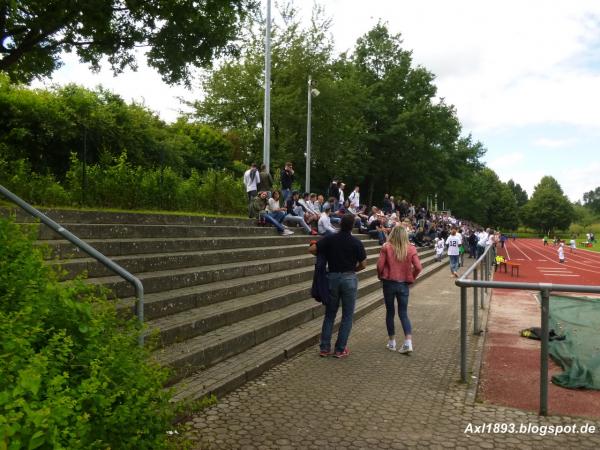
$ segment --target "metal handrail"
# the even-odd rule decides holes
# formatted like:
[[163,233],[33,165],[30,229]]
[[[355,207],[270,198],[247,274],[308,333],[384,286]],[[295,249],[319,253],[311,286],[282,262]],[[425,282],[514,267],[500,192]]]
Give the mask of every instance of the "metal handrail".
[[[541,360],[540,371],[540,394],[539,415],[546,416],[548,412],[548,369],[549,347],[549,304],[550,292],[556,291],[565,292],[590,293],[600,293],[600,286],[588,286],[564,284],[513,282],[490,281],[492,263],[491,252],[492,246],[488,246],[483,254],[467,270],[455,283],[461,290],[461,354],[460,358],[461,376],[463,382],[467,382],[467,288],[474,287],[474,334],[480,334],[478,322],[478,308],[483,308],[483,291],[481,297],[481,305],[478,306],[478,289],[494,288],[499,289],[514,289],[539,291],[541,295],[541,347],[540,356]],[[481,279],[478,279],[478,270],[482,266]],[[472,280],[467,278],[473,274]]]
[[[140,280],[125,269],[73,234],[41,212],[1,185],[0,186],[0,193],[31,215],[37,218],[46,225],[86,253],[133,285],[135,289],[137,299],[136,304],[136,315],[141,326],[143,324],[144,318],[144,311],[143,286]],[[144,343],[144,336],[141,332],[137,340],[142,347]]]

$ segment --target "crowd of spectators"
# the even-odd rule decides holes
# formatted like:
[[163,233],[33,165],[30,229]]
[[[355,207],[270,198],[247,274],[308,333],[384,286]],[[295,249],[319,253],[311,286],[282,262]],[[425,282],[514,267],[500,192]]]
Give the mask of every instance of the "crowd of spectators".
[[459,266],[463,263],[465,253],[473,258],[478,257],[486,246],[500,238],[491,230],[478,229],[474,224],[459,220],[446,212],[434,212],[421,205],[416,205],[404,199],[397,201],[393,195],[385,194],[379,206],[375,205],[367,206],[361,199],[360,186],[355,186],[349,194],[345,184],[339,180],[332,180],[325,194],[303,193],[291,190],[294,179],[293,163],[287,162],[281,172],[280,176],[282,191],[272,190],[273,180],[262,166],[260,173],[254,163],[244,174],[244,180],[248,194],[249,208],[249,216],[258,220],[260,224],[272,225],[283,235],[290,235],[298,228],[311,235],[327,235],[337,232],[342,217],[348,213],[354,215],[354,228],[357,233],[367,234],[382,244],[386,242],[389,233],[396,225],[402,225],[407,231],[410,242],[419,247],[436,247],[436,258],[441,260],[446,253],[447,241],[454,227],[461,240]]

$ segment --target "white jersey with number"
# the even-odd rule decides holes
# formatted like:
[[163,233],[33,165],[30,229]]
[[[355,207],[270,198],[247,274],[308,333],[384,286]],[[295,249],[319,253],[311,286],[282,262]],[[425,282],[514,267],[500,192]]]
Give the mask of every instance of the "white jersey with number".
[[450,235],[447,239],[445,244],[448,246],[448,255],[459,255],[459,247],[462,243],[462,239],[461,239],[460,235]]
[[443,240],[439,240],[436,244],[435,249],[437,255],[439,255],[443,254],[445,246],[444,242]]

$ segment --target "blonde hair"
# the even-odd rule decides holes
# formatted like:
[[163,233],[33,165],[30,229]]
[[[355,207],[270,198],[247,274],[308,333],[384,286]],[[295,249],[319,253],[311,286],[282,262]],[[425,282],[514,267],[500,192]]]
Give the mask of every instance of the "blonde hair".
[[388,242],[392,247],[397,260],[401,262],[405,260],[407,256],[409,243],[407,231],[404,226],[398,225],[393,227],[389,234],[388,238]]

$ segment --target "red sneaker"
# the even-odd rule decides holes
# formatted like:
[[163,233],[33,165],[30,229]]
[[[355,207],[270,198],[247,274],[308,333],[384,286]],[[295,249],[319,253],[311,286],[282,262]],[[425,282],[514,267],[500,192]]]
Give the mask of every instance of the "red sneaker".
[[319,352],[319,356],[322,357],[328,357],[332,355],[333,353],[329,350],[322,350]]
[[334,356],[337,358],[343,358],[348,357],[350,353],[348,348],[346,347],[342,352],[336,351]]

